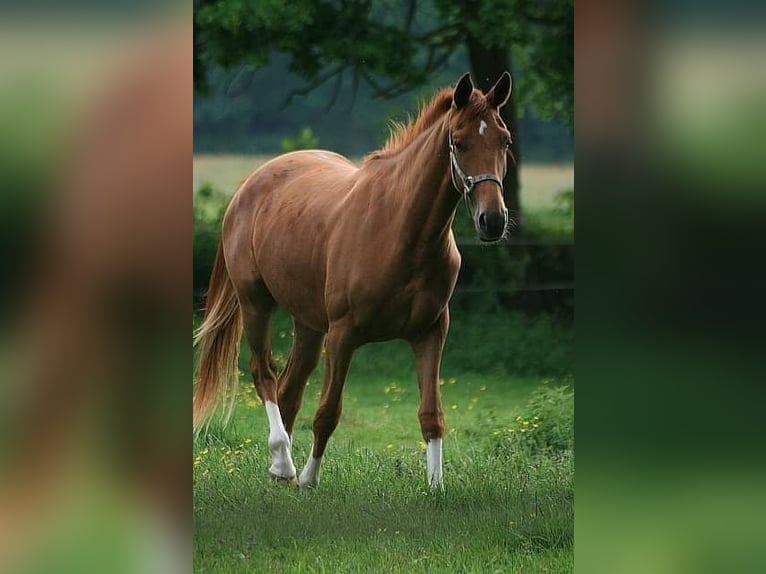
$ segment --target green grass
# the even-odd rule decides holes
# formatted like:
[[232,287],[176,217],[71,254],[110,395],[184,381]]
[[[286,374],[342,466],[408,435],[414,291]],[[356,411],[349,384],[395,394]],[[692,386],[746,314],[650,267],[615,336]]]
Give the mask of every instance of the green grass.
[[[243,374],[240,398],[230,425],[223,429],[217,424],[194,442],[194,546],[195,572],[570,572],[573,564],[573,394],[561,386],[571,387],[571,328],[544,320],[515,317],[456,317],[445,354],[442,390],[447,430],[444,443],[445,493],[431,493],[426,484],[424,447],[417,422],[418,394],[409,347],[397,342],[365,346],[355,356],[346,388],[343,416],[324,457],[320,487],[308,491],[268,481],[267,420],[248,377]],[[311,378],[295,428],[293,455],[299,470],[311,445],[311,424],[321,384],[322,367]],[[274,330],[275,356],[283,363],[291,338],[285,316],[278,316]],[[546,350],[521,364],[509,358],[519,349],[522,354],[538,347]]]

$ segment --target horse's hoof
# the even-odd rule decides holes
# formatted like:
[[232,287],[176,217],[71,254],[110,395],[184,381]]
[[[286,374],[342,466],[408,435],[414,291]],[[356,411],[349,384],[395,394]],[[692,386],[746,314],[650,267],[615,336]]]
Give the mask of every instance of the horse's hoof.
[[279,476],[269,472],[269,477],[271,482],[278,485],[297,485],[296,476],[289,477],[285,477]]

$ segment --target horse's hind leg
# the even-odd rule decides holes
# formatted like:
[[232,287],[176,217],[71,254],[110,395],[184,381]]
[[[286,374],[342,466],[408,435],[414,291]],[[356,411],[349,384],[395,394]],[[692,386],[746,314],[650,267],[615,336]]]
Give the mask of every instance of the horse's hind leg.
[[285,429],[278,406],[278,398],[277,379],[271,353],[270,321],[275,305],[274,299],[263,284],[259,283],[256,287],[248,292],[248,296],[240,299],[244,328],[251,353],[250,366],[257,394],[264,403],[268,418],[270,429],[268,443],[273,462],[269,469],[270,474],[278,479],[292,479],[297,475],[290,453],[290,438]]
[[317,367],[324,338],[324,334],[310,329],[294,320],[294,334],[292,348],[284,371],[280,374],[279,383],[278,403],[286,431],[292,438],[295,419],[300,408],[306,383],[311,373]]

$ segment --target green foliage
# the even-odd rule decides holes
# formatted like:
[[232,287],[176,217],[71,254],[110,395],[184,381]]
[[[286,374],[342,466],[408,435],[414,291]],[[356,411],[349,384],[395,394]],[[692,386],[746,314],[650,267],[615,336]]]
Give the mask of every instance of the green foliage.
[[314,134],[310,127],[303,127],[294,138],[283,138],[281,141],[281,148],[283,152],[288,152],[306,149],[314,149],[318,147],[319,139]]
[[564,216],[570,217],[574,217],[574,192],[573,188],[568,190],[564,190],[558,193],[555,198],[554,201],[556,207],[556,211]]
[[499,450],[512,455],[525,454],[536,456],[543,454],[558,454],[572,451],[574,447],[574,393],[568,386],[549,387],[544,386],[534,392],[522,413],[517,416],[507,430],[507,435],[502,438],[499,444]]
[[452,321],[445,359],[445,368],[463,371],[472,366],[475,370],[490,371],[499,375],[552,376],[565,376],[572,373],[574,368],[573,346],[574,332],[570,321],[557,319],[545,314],[529,317],[516,312],[482,313],[467,309],[452,311]]
[[573,113],[573,0],[561,0],[532,4],[523,0],[495,0],[479,3],[471,1],[415,0],[407,4],[392,4],[385,0],[330,3],[315,0],[248,2],[237,0],[218,0],[199,4],[195,10],[195,32],[198,48],[195,52],[196,87],[204,86],[204,70],[216,66],[231,68],[244,64],[258,69],[269,63],[274,54],[286,54],[289,59],[289,68],[307,81],[307,91],[333,80],[343,84],[344,77],[354,85],[367,84],[378,96],[390,97],[427,85],[435,73],[442,71],[456,50],[477,43],[486,49],[511,48],[522,72],[521,103],[532,105],[547,117],[558,116],[571,126]]
[[207,287],[215,258],[220,237],[222,221],[228,202],[227,196],[208,183],[203,183],[194,195],[193,213],[193,289],[195,305],[198,305],[201,298]]

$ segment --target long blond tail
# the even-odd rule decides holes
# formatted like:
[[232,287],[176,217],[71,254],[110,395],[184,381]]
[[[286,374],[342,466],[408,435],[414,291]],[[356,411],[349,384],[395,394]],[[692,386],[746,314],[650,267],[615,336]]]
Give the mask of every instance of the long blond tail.
[[199,364],[197,374],[197,384],[193,402],[193,424],[194,432],[198,432],[211,418],[219,404],[224,405],[224,422],[229,419],[234,407],[238,388],[238,362],[240,341],[243,329],[242,320],[237,297],[225,265],[222,244],[219,244],[206,299],[206,309],[203,322],[194,335],[194,346],[199,348]]

